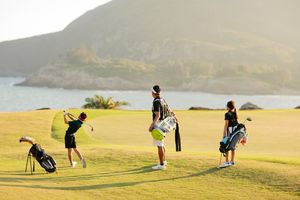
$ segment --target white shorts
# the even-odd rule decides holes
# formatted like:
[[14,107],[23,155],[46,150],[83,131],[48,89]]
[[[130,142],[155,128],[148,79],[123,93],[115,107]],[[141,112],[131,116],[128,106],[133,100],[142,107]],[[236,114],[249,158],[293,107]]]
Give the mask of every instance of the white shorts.
[[153,139],[153,145],[156,146],[160,147],[164,147],[164,140],[161,141]]
[[236,130],[237,126],[233,126],[235,127],[228,127],[228,133],[226,134],[230,135],[231,134]]

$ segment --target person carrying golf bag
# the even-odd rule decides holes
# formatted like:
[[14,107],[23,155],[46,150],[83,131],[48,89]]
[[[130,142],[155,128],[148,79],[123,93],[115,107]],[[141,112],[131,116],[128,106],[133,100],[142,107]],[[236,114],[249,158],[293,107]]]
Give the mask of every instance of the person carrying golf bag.
[[167,163],[165,156],[165,149],[164,140],[165,134],[166,134],[177,127],[176,136],[175,134],[176,144],[176,151],[181,151],[181,146],[179,130],[178,123],[175,113],[170,110],[165,100],[160,97],[160,93],[161,89],[158,85],[154,85],[152,89],[153,104],[152,109],[152,122],[149,127],[149,133],[150,131],[153,138],[153,146],[157,146],[158,150],[159,164],[155,166],[152,167],[152,169],[157,170],[162,170],[166,169]]
[[[236,130],[241,127],[238,127],[239,123],[238,122],[238,117],[237,112],[235,107],[235,103],[234,101],[231,101],[227,102],[227,111],[225,114],[225,122],[223,134],[223,140],[228,140],[230,137],[234,132]],[[235,149],[237,141],[235,141],[235,145],[233,141],[232,144],[232,145],[229,151],[228,152],[228,149],[224,151],[222,148],[222,142],[225,144],[229,142],[227,141],[221,141],[221,144],[220,151],[225,154],[225,163],[224,163],[219,167],[221,168],[235,165]],[[229,162],[229,152],[230,150],[231,152],[231,157]]]
[[[75,167],[77,163],[78,162],[73,161],[72,151],[73,149],[79,158],[82,164],[83,168],[86,168],[86,162],[85,160],[79,151],[77,150],[76,141],[75,135],[78,129],[80,128],[87,117],[87,116],[83,111],[79,116],[77,120],[72,114],[71,114],[65,111],[64,112],[64,120],[65,124],[68,124],[69,126],[66,132],[65,137],[65,148],[69,149],[68,150],[68,158],[70,162],[70,166],[73,167]],[[67,116],[70,120],[68,122],[67,118]]]

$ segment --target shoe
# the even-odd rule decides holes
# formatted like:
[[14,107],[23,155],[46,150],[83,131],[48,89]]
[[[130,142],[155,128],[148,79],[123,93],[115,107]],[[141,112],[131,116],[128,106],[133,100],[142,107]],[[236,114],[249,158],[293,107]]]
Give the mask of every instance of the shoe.
[[164,170],[167,168],[165,167],[167,166],[163,165],[158,164],[158,165],[152,167],[153,170]]
[[168,164],[166,160],[163,162],[165,167],[166,166],[168,165]]
[[231,160],[230,164],[231,166],[235,166],[235,162],[232,162]]
[[82,161],[81,159],[82,167],[85,168],[87,167],[85,159],[83,157]]
[[231,163],[230,162],[226,162],[224,163],[217,168],[223,168],[231,166]]
[[75,162],[74,160],[70,166],[70,167],[74,168],[77,164],[76,160]]

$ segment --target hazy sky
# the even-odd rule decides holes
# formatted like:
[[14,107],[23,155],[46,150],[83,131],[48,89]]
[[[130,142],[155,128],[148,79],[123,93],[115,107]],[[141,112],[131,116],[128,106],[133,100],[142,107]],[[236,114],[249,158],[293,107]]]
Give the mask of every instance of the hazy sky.
[[111,0],[0,0],[0,41],[10,40],[14,39],[27,37],[61,30],[66,27],[69,23],[87,11],[107,2]]

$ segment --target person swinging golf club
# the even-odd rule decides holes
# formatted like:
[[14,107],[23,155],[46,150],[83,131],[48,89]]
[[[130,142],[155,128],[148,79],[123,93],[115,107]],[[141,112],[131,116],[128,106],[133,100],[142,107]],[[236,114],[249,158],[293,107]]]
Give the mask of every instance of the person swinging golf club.
[[[78,129],[80,128],[87,117],[87,116],[83,111],[79,116],[77,120],[72,114],[71,114],[65,111],[64,112],[64,120],[65,124],[68,124],[69,126],[66,132],[65,137],[65,148],[69,149],[68,150],[68,158],[70,162],[70,166],[73,167],[75,167],[77,163],[76,161],[73,161],[72,150],[76,153],[82,164],[83,168],[86,168],[86,162],[85,160],[79,151],[76,146],[76,140],[75,135]],[[67,117],[70,119],[69,121],[67,118]]]
[[160,95],[161,90],[159,86],[155,85],[152,89],[153,104],[152,109],[152,118],[153,120],[149,127],[149,132],[151,132],[153,139],[153,146],[157,146],[158,150],[159,164],[155,166],[152,167],[152,169],[157,170],[162,170],[166,169],[167,166],[167,162],[165,156],[166,151],[165,148],[164,142],[164,138],[162,135],[155,131],[153,131],[158,123],[159,122],[164,119],[169,115],[172,114],[175,118],[175,114],[171,111],[170,110],[164,99],[161,98]]
[[[223,134],[223,138],[227,136],[230,136],[234,131],[238,124],[238,117],[234,101],[230,101],[228,102],[227,103],[227,111],[225,114],[225,122]],[[232,166],[236,165],[235,164],[234,160],[235,158],[235,149],[231,150],[231,158],[229,162],[229,152],[226,152],[225,155],[225,163],[224,163],[219,167],[222,168]]]

